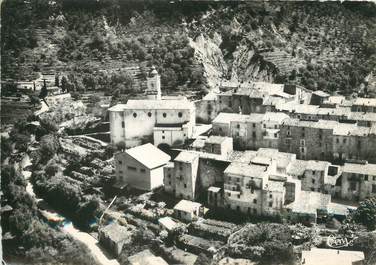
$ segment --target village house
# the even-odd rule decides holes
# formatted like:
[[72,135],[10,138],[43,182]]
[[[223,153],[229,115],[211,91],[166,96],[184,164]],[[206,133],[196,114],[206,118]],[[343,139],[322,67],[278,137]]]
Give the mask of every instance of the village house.
[[358,126],[354,124],[342,123],[335,121],[324,120],[314,121],[305,121],[297,119],[287,119],[281,124],[279,143],[279,150],[285,152],[295,153],[299,158],[304,160],[309,159],[317,160],[318,159],[331,161],[334,160],[341,160],[352,159],[367,160],[371,162],[376,161],[376,155],[374,151],[376,147],[376,126],[370,128]]
[[368,197],[376,195],[376,164],[360,163],[345,163],[342,169],[342,172],[340,180],[341,185],[340,194],[340,198],[355,201],[363,200]]
[[151,190],[158,187],[163,186],[164,171],[163,167],[170,161],[171,157],[151,144],[150,143],[143,145],[129,149],[124,152],[115,153],[116,185],[119,186],[129,185],[131,187],[142,190]]
[[204,142],[203,152],[215,154],[220,155],[227,158],[232,152],[233,150],[233,140],[231,137],[211,136]]
[[149,250],[147,249],[128,257],[128,261],[130,265],[168,265],[168,264],[162,257],[156,256]]
[[131,242],[131,238],[133,233],[125,227],[120,225],[115,222],[103,227],[99,229],[98,237],[99,239],[100,244],[101,244],[107,249],[111,251],[116,257],[120,254],[123,247],[125,245]]
[[178,198],[182,198],[190,200],[195,200],[196,196],[196,185],[198,174],[199,158],[199,154],[192,152],[187,151],[183,151],[174,159],[173,166],[171,162],[165,169],[164,172],[164,181],[165,191],[171,193]]
[[204,210],[201,204],[200,203],[186,200],[181,200],[179,203],[174,206],[174,216],[182,220],[190,222],[196,220],[204,214]]
[[246,164],[235,162],[231,163],[229,167],[225,169],[224,190],[224,203],[227,208],[248,214],[259,215],[274,215],[282,212],[283,206],[285,202],[285,198],[286,192],[284,186],[284,182],[279,180],[274,180],[269,178],[275,168],[275,162],[269,161],[266,163],[256,163]]
[[213,93],[210,93],[201,100],[195,101],[196,109],[196,117],[198,122],[210,123],[220,112],[229,113],[239,113],[243,114],[258,113],[272,112],[276,111],[276,106],[281,104],[290,103],[297,104],[301,102],[306,102],[307,94],[304,89],[296,85],[282,84],[276,84],[264,82],[251,82],[247,83],[233,83],[230,85],[222,83],[220,88],[222,92],[217,94]]
[[250,115],[246,115],[231,113],[221,113],[214,119],[212,131],[214,135],[229,136],[233,138],[234,149],[239,150],[243,150],[248,149],[255,150],[262,147],[277,148],[279,143],[279,133],[281,124],[290,117],[283,113],[268,112],[263,114],[257,113],[251,113]]

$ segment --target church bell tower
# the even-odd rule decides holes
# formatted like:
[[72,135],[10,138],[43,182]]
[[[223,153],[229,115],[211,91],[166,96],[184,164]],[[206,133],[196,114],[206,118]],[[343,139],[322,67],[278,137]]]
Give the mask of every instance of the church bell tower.
[[154,66],[152,66],[151,70],[147,78],[147,90],[145,91],[148,99],[161,100],[162,96],[161,95],[161,91],[160,76]]

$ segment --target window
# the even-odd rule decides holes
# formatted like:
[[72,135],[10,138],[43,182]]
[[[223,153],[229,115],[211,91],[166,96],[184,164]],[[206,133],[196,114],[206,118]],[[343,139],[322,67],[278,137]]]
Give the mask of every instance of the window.
[[351,191],[355,191],[356,189],[356,182],[352,181],[351,183],[350,181],[350,189]]
[[315,179],[312,179],[312,184],[315,184]]
[[[180,118],[183,116],[182,112],[179,112],[178,115],[179,119]],[[208,111],[208,113],[209,113],[209,112]]]
[[136,118],[137,116],[137,114],[135,113],[133,113],[133,117]]
[[313,170],[312,173],[314,176],[316,174],[315,170]]
[[208,111],[208,115],[210,116],[211,115],[211,111]]
[[122,161],[120,160],[119,159],[118,164],[122,165]]
[[256,132],[252,132],[252,137],[255,138],[256,138]]
[[336,139],[336,143],[339,143],[339,139],[337,137]]
[[376,176],[373,176],[373,181],[376,181]]
[[254,203],[256,204],[257,203],[257,199],[254,199],[253,202]]
[[273,205],[273,203],[271,202],[269,202],[269,207],[272,207]]
[[152,115],[152,113],[150,112],[148,112],[148,116],[151,117]]
[[252,127],[255,128],[256,126],[256,124],[254,123],[252,123]]
[[162,136],[162,139],[165,139],[165,136]]
[[145,173],[147,171],[144,169],[140,169],[140,172]]
[[347,139],[343,139],[343,143],[345,144]]
[[266,128],[266,124],[263,124],[263,128]]
[[270,193],[269,198],[272,198],[272,194],[271,195]]
[[171,178],[171,174],[168,174],[168,178]]
[[237,195],[237,198],[240,199],[240,195]]
[[278,125],[274,125],[274,128],[277,129],[278,129]]
[[127,165],[127,169],[132,171],[136,171],[138,169],[136,167],[128,166]]
[[121,123],[122,128],[125,128],[125,122],[123,120]]
[[364,180],[367,181],[368,181],[368,175],[364,175]]
[[278,134],[276,133],[274,133],[274,138],[277,138],[278,136]]
[[168,185],[171,185],[171,181],[167,182],[170,184]]
[[240,124],[237,124],[237,128],[240,129]]
[[167,116],[167,114],[165,113],[163,113],[163,117],[166,118]]
[[376,186],[374,183],[372,186],[372,193],[376,193]]
[[184,188],[187,188],[187,184],[184,184]]

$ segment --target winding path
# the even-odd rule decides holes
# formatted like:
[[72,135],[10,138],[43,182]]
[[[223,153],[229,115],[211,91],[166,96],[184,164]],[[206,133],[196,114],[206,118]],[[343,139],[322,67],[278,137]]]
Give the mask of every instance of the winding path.
[[[75,239],[81,242],[86,245],[95,259],[102,265],[120,265],[118,261],[114,258],[110,258],[106,251],[100,247],[98,240],[91,236],[89,233],[83,232],[74,227],[71,221],[60,230],[70,235]],[[28,194],[38,202],[43,199],[38,198],[34,192],[33,186],[29,180],[31,173],[30,171],[22,171],[22,173],[27,182],[26,190]],[[57,213],[49,212],[52,214],[56,214]]]

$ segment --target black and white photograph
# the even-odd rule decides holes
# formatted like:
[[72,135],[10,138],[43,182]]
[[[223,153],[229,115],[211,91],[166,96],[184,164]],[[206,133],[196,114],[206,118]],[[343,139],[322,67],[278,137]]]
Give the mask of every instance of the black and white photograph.
[[376,1],[365,1],[187,0],[0,0],[1,85],[0,114],[1,156],[0,265],[376,265]]

